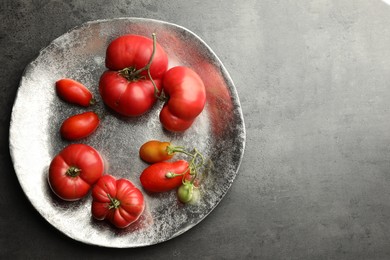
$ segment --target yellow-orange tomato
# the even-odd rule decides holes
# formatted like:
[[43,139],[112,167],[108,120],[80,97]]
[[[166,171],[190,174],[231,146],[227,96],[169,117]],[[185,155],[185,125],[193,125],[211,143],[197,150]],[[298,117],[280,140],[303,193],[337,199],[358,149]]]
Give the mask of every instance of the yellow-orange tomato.
[[170,159],[173,157],[174,153],[175,152],[170,149],[170,142],[163,142],[156,140],[152,140],[145,143],[140,147],[139,152],[140,158],[146,162],[151,163],[153,163],[165,161]]

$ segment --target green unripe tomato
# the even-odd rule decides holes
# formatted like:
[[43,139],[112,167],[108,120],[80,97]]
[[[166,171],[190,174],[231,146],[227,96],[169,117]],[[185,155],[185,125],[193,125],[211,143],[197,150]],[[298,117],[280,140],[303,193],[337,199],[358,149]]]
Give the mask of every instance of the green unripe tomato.
[[190,202],[193,196],[193,192],[194,188],[193,184],[188,182],[183,183],[178,189],[177,194],[179,201],[183,202],[181,203],[186,203]]

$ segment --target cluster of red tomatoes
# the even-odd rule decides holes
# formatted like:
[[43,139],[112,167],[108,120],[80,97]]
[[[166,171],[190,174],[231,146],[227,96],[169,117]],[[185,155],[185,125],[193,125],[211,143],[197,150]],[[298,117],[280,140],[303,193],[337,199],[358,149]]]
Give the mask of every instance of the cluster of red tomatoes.
[[[164,128],[171,131],[183,131],[189,128],[204,108],[206,99],[205,88],[201,79],[194,71],[187,67],[182,66],[174,67],[168,70],[168,56],[157,42],[153,33],[153,40],[137,35],[124,35],[112,41],[107,48],[106,57],[106,67],[109,69],[102,74],[99,83],[99,92],[104,103],[115,112],[127,116],[139,116],[150,110],[158,99],[165,101],[159,117]],[[92,190],[92,203],[91,210],[93,217],[99,220],[107,220],[119,228],[123,228],[138,220],[146,206],[143,194],[132,182],[126,179],[117,179],[113,176],[104,172],[104,161],[98,151],[89,145],[79,143],[68,145],[55,156],[49,165],[48,182],[53,192],[60,198],[67,201],[74,201],[85,197]],[[196,150],[188,151],[182,147],[174,146],[167,142],[152,140],[142,145],[139,150],[140,159],[151,164],[140,174],[140,181],[145,191],[152,192],[166,192],[177,188],[178,199],[184,204],[196,199],[199,182],[198,173],[200,168],[205,165],[205,161],[201,153]],[[66,118],[62,124],[60,130],[61,136],[65,139],[74,141],[88,137],[96,130],[100,123],[99,116],[95,112],[89,111]],[[56,82],[56,89],[58,96],[67,102],[86,107],[92,105],[95,101],[91,92],[81,83],[71,79],[65,78]],[[190,160],[169,161],[177,152],[189,156]]]
[[106,67],[109,69],[101,76],[99,84],[99,92],[105,104],[113,110],[122,115],[127,116],[139,116],[150,110],[158,98],[166,102],[165,103],[160,113],[159,117],[162,124],[167,130],[174,131],[183,131],[187,129],[191,126],[195,119],[202,111],[206,102],[206,93],[204,84],[198,74],[188,67],[182,66],[178,66],[168,69],[168,59],[167,55],[163,49],[156,41],[155,34],[153,34],[153,40],[139,35],[124,35],[112,41],[107,48],[106,57]]

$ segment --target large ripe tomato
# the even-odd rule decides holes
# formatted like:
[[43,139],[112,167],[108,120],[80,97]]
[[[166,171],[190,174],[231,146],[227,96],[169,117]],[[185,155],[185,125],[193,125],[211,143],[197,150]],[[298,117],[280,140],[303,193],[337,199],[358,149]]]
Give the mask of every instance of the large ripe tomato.
[[72,201],[80,199],[86,196],[93,184],[95,184],[103,174],[104,170],[104,162],[99,152],[92,147],[84,144],[71,144],[66,147],[57,154],[50,163],[48,177],[49,184],[54,193],[63,200]]
[[184,131],[190,127],[197,116],[201,113],[204,108],[206,100],[206,91],[202,80],[196,72],[187,67],[182,66],[178,66],[172,68],[166,72],[163,81],[163,89],[165,94],[169,97],[168,101],[164,105],[160,113],[160,120],[163,126],[168,130],[176,132]]
[[180,160],[173,162],[161,162],[153,164],[144,169],[140,176],[140,180],[142,185],[144,189],[150,192],[163,192],[171,190],[178,187],[182,184],[183,179],[190,173],[189,166],[188,162],[184,160]]
[[63,138],[69,140],[78,140],[86,137],[92,134],[97,128],[99,126],[100,120],[96,113],[89,111],[91,112],[85,112],[80,114],[74,115],[66,119],[62,124],[60,129],[60,133]]
[[88,88],[81,83],[72,79],[66,78],[62,79],[61,79],[56,82],[56,91],[59,97],[65,101],[69,102],[70,103],[75,104],[86,107],[95,103],[95,101],[92,94]]
[[[118,113],[125,116],[138,116],[150,110],[153,105],[156,101],[155,93],[161,91],[161,79],[166,71],[168,66],[168,58],[166,53],[156,41],[140,35],[124,35],[113,40],[107,48],[106,55],[106,66],[109,70],[103,73],[99,82],[99,92],[105,104]],[[151,78],[152,78],[156,86],[153,85]]]
[[104,175],[99,180],[92,190],[92,196],[93,198],[91,211],[94,218],[98,220],[102,220],[106,219],[118,228],[124,228],[128,226],[139,219],[145,207],[144,198],[141,192],[133,183],[126,179],[117,179],[110,175]]
[[[153,52],[153,40],[144,36],[132,34],[128,34],[119,37],[114,40],[107,46],[105,64],[109,70],[117,71],[126,68],[132,68],[139,70],[147,65]],[[150,73],[153,79],[162,77],[166,71],[168,66],[168,57],[163,48],[156,42],[156,47],[152,63],[150,67]],[[146,77],[148,75],[146,70],[141,73],[141,75]]]
[[170,151],[172,151],[170,142],[163,142],[156,140],[150,140],[142,145],[139,150],[139,155],[142,160],[149,163],[153,163],[165,161],[171,159],[174,155],[175,154]]
[[[150,110],[154,103],[156,102],[155,91],[153,84],[149,79],[138,79],[133,81],[127,79],[119,72],[107,70],[103,73],[99,82],[99,92],[105,104],[114,111],[125,116],[139,116]],[[161,91],[161,80],[155,79],[154,81],[158,90]]]

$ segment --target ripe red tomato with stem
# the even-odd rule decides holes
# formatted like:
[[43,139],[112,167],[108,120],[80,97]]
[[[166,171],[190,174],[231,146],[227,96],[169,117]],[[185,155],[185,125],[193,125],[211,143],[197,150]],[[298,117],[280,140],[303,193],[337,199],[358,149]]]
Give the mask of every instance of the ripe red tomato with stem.
[[64,120],[60,128],[60,133],[63,138],[67,140],[79,140],[87,137],[91,135],[98,127],[100,123],[100,119],[96,113],[91,111],[90,111],[75,115],[74,115]]
[[93,217],[98,220],[106,220],[118,228],[124,228],[137,221],[143,212],[145,207],[144,197],[141,191],[130,181],[126,179],[117,179],[111,175],[108,174],[101,177],[92,190],[92,196],[93,200],[91,209]]
[[169,191],[176,188],[180,186],[184,177],[190,173],[189,165],[187,161],[183,160],[179,160],[174,162],[161,162],[155,163],[151,165],[144,169],[140,176],[140,180],[142,185],[144,189],[150,192],[164,192]]
[[52,160],[49,167],[48,182],[53,192],[60,198],[64,200],[71,201],[78,200],[86,196],[91,188],[103,174],[104,170],[104,162],[99,152],[92,147],[85,144],[72,144],[67,146],[56,155]]
[[95,104],[95,98],[94,100],[93,95],[91,92],[86,86],[79,82],[75,80],[68,78],[64,78],[59,80],[56,82],[56,91],[58,96],[62,99],[67,102],[85,107]]
[[193,123],[196,117],[203,111],[206,101],[206,91],[202,80],[198,74],[190,68],[183,66],[177,66],[170,69],[165,73],[163,81],[163,98],[167,99],[167,100],[162,109],[159,117],[161,122],[165,129],[175,132],[182,132],[189,128]]
[[138,35],[126,35],[119,37],[110,43],[106,52],[106,66],[109,70],[106,71],[101,75],[99,83],[99,92],[105,104],[114,111],[125,116],[139,116],[149,111],[156,101],[156,92],[160,92],[162,88],[162,84],[161,79],[166,71],[168,66],[168,59],[167,55],[161,46],[157,43],[155,34],[152,34],[152,40],[146,37]]

